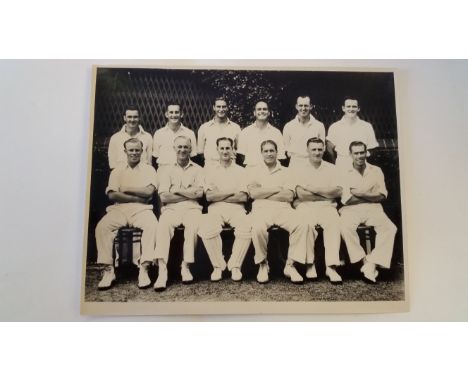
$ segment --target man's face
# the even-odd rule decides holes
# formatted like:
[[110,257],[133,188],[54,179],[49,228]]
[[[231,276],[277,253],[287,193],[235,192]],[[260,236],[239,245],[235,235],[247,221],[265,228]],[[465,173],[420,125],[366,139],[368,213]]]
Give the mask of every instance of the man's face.
[[268,143],[263,146],[262,150],[262,154],[265,164],[270,165],[276,163],[277,157],[277,150],[276,150],[274,145]]
[[170,123],[177,124],[180,122],[182,115],[179,105],[169,105],[165,114],[165,115],[167,119]]
[[126,110],[124,117],[124,120],[128,127],[134,128],[138,126],[139,122],[139,112],[136,110]]
[[255,107],[254,115],[257,121],[267,121],[269,116],[270,116],[270,112],[268,106],[265,102],[258,102]]
[[359,145],[357,146],[353,146],[351,149],[351,156],[353,160],[353,164],[357,166],[363,166],[365,162],[366,158],[366,150],[364,146],[363,145]]
[[213,108],[214,111],[216,116],[221,119],[222,119],[226,118],[228,109],[227,103],[225,101],[221,100],[216,100],[214,105]]
[[139,143],[130,142],[126,144],[125,150],[124,150],[127,156],[127,160],[129,165],[135,165],[139,163],[141,158],[142,151],[142,145]]
[[191,149],[191,143],[189,139],[183,138],[177,138],[174,142],[174,147],[176,154],[178,160],[185,160],[190,157]]
[[301,117],[308,117],[310,114],[311,110],[311,106],[309,97],[298,97],[296,105],[296,110],[298,111],[298,115]]
[[318,142],[312,142],[308,145],[307,149],[309,157],[314,163],[321,163],[324,152],[324,146],[322,143]]
[[223,140],[219,141],[217,149],[221,160],[226,161],[230,160],[232,158],[233,150],[232,145],[231,147],[231,142],[227,140]]
[[358,105],[358,101],[356,100],[348,99],[344,101],[344,106],[342,106],[342,110],[345,115],[351,117],[355,117],[360,110],[360,109]]

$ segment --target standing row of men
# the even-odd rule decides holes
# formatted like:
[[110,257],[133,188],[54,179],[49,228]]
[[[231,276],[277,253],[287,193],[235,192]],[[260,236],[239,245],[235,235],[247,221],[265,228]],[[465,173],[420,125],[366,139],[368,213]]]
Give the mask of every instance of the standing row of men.
[[183,113],[180,104],[169,102],[165,113],[167,124],[156,131],[153,137],[139,125],[139,111],[134,107],[127,108],[124,117],[125,124],[120,131],[112,136],[109,145],[109,166],[112,170],[119,164],[126,164],[126,157],[121,146],[127,139],[137,138],[143,142],[142,161],[151,165],[153,157],[158,169],[175,163],[175,154],[172,147],[176,136],[185,136],[190,138],[193,149],[191,154],[192,158],[198,155],[203,157],[205,165],[215,164],[220,160],[216,147],[216,140],[221,137],[228,137],[233,140],[235,153],[239,159],[237,162],[246,166],[254,166],[263,161],[258,149],[260,143],[268,139],[273,140],[278,145],[278,159],[283,160],[290,157],[290,166],[307,163],[308,157],[304,144],[310,138],[318,138],[327,143],[327,151],[339,167],[352,164],[349,154],[349,144],[353,141],[360,141],[366,144],[369,152],[379,146],[372,125],[360,119],[358,113],[360,109],[357,100],[349,97],[345,98],[342,108],[344,115],[340,120],[331,125],[326,137],[324,125],[311,114],[312,106],[309,96],[298,96],[296,104],[297,116],[284,126],[283,133],[269,123],[270,112],[268,104],[262,100],[256,103],[254,110],[255,122],[243,129],[228,118],[228,105],[224,99],[216,99],[213,106],[214,118],[200,126],[197,139],[194,132],[182,124]]
[[[217,99],[214,106],[215,118],[200,127],[198,135],[198,151],[204,154],[205,170],[190,160],[196,145],[195,133],[181,124],[181,105],[169,105],[166,112],[167,125],[156,132],[153,138],[139,126],[138,111],[127,109],[124,119],[127,125],[111,138],[109,149],[109,166],[114,166],[106,193],[115,204],[97,226],[98,262],[107,265],[99,287],[106,290],[116,278],[112,264],[112,243],[118,228],[127,224],[142,229],[142,256],[140,260],[139,287],[149,287],[148,267],[156,260],[159,270],[154,289],[165,290],[167,283],[167,266],[170,241],[177,226],[184,225],[184,254],[181,269],[182,282],[193,281],[189,266],[194,260],[194,251],[198,234],[202,239],[213,267],[211,280],[219,281],[226,266],[230,270],[232,279],[238,281],[242,279],[241,267],[252,240],[255,248],[255,263],[259,265],[257,280],[261,283],[268,281],[268,263],[267,258],[268,228],[275,224],[289,231],[290,246],[284,274],[294,282],[302,282],[303,278],[295,268],[294,263],[307,264],[306,278],[317,278],[314,262],[314,245],[317,223],[324,229],[326,274],[332,283],[341,283],[341,278],[335,268],[339,263],[340,232],[346,243],[352,263],[363,261],[362,272],[365,279],[374,283],[378,274],[377,267],[389,268],[396,228],[384,213],[379,202],[388,195],[381,169],[366,163],[367,150],[377,146],[372,126],[357,117],[357,100],[346,99],[343,106],[344,118],[329,128],[327,149],[337,153],[342,171],[338,172],[334,165],[322,160],[325,149],[325,128],[311,114],[310,97],[298,97],[296,107],[299,115],[285,126],[283,134],[268,123],[269,111],[266,102],[258,102],[255,107],[256,122],[243,130],[227,118],[227,103]],[[367,257],[359,243],[356,228],[361,223],[373,225],[377,234],[376,249]],[[227,265],[222,254],[221,232],[225,223],[234,228],[235,240]],[[159,224],[151,211],[150,197],[157,188],[163,206]],[[205,194],[209,203],[208,214],[202,215],[199,200]],[[252,212],[248,215],[243,205],[249,197],[253,199]],[[285,150],[291,159],[289,168],[283,167],[277,159],[285,159]],[[354,139],[348,146],[348,156],[341,155],[345,139]],[[158,175],[150,164],[151,154],[157,159]],[[340,196],[344,206],[338,216],[336,199]],[[237,165],[233,159],[237,156],[247,168]],[[348,132],[345,128],[356,129],[354,134]],[[120,143],[125,150],[117,150]]]

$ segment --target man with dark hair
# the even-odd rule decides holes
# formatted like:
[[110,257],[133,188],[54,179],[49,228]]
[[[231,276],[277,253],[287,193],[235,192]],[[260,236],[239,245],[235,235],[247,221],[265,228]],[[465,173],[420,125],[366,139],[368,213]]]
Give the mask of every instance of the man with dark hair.
[[289,244],[288,257],[284,271],[284,275],[294,283],[301,283],[303,279],[294,266],[294,262],[305,263],[306,251],[306,238],[308,230],[308,223],[302,222],[297,212],[290,205],[294,198],[295,185],[291,179],[289,170],[281,165],[277,160],[277,143],[271,140],[261,142],[259,149],[263,158],[263,162],[249,169],[248,184],[248,191],[253,201],[251,217],[252,227],[252,239],[255,249],[254,263],[260,265],[256,280],[260,283],[266,283],[269,279],[269,268],[267,258],[268,236],[268,229],[275,224],[289,232]]
[[228,106],[226,100],[222,98],[217,98],[214,103],[213,110],[215,114],[213,119],[201,125],[198,131],[198,154],[203,155],[204,159],[205,167],[219,164],[220,158],[216,143],[217,139],[223,137],[227,137],[233,140],[233,151],[232,155],[235,156],[235,151],[237,147],[239,136],[241,130],[239,125],[231,121],[228,117]]
[[340,265],[339,253],[341,237],[340,238],[339,217],[336,207],[336,198],[340,197],[342,189],[339,185],[338,174],[334,165],[322,160],[325,148],[325,142],[319,138],[310,138],[306,145],[309,156],[308,162],[295,168],[297,198],[294,203],[296,209],[301,216],[309,225],[309,232],[307,242],[306,263],[308,264],[306,278],[313,279],[317,277],[315,266],[314,244],[317,237],[316,224],[322,226],[325,251],[326,275],[333,284],[341,283],[342,279],[334,268]]
[[[360,119],[358,115],[360,109],[357,98],[351,97],[345,97],[342,109],[344,114],[341,119],[330,126],[327,137],[327,150],[335,163],[339,169],[352,168],[352,160],[349,153],[349,146],[352,141],[359,141],[365,143],[369,151],[379,146],[375,136],[374,130],[371,124]],[[371,155],[368,151],[367,156]]]
[[295,118],[287,123],[284,127],[283,132],[285,149],[290,160],[289,167],[295,167],[302,164],[307,164],[309,160],[309,156],[304,143],[311,138],[318,138],[325,142],[325,129],[323,123],[314,118],[314,117],[311,113],[312,107],[310,97],[306,95],[297,97],[296,106],[297,114]]
[[[365,143],[358,141],[354,141],[350,143],[349,149],[353,162],[353,166],[342,173],[342,202],[344,206],[340,210],[340,227],[342,236],[346,244],[352,264],[363,260],[361,271],[366,281],[375,283],[378,275],[377,267],[390,268],[393,251],[394,239],[397,229],[384,212],[381,203],[387,198],[388,194],[385,184],[384,176],[380,168],[366,162],[366,156],[367,148]],[[367,255],[361,246],[356,229],[362,223],[374,227],[376,234],[376,244],[371,254]]]
[[123,119],[125,123],[119,132],[115,133],[110,140],[108,150],[108,162],[111,170],[121,164],[125,165],[127,162],[127,156],[124,149],[124,142],[131,138],[137,138],[142,142],[143,150],[141,160],[144,163],[151,165],[152,149],[152,139],[151,134],[147,133],[139,124],[140,118],[139,111],[137,107],[133,105],[130,105],[126,107]]
[[277,155],[278,159],[285,159],[283,137],[279,129],[273,126],[269,122],[270,112],[268,104],[264,101],[260,101],[256,103],[254,110],[255,122],[242,130],[239,139],[239,146],[237,151],[243,164],[247,166],[255,166],[263,163],[263,160],[260,149],[260,145],[263,141],[268,140],[274,141],[277,146]]
[[[184,136],[190,139],[191,147],[196,148],[196,138],[194,132],[189,128],[184,126],[181,121],[183,114],[181,105],[177,102],[168,102],[165,114],[167,120],[167,124],[155,132],[153,139],[153,156],[156,160],[158,169],[162,169],[168,166],[171,166],[176,163],[176,153],[174,150],[174,141],[177,136]],[[196,152],[191,152],[190,155],[192,157],[196,156]],[[161,171],[157,176],[161,175]]]
[[95,230],[98,253],[97,263],[106,265],[98,288],[102,290],[110,288],[115,278],[112,254],[113,242],[120,227],[129,226],[139,228],[143,231],[141,239],[142,251],[141,257],[138,262],[140,268],[138,282],[140,288],[148,287],[151,283],[148,274],[148,267],[154,261],[155,241],[156,231],[158,222],[153,212],[152,198],[156,185],[156,172],[153,167],[140,161],[143,150],[143,143],[134,137],[124,142],[124,147],[127,158],[127,165],[121,165],[112,171],[109,179],[109,183],[105,193],[114,204],[106,209],[106,214],[100,221]]
[[241,268],[246,254],[251,242],[251,227],[250,220],[243,204],[247,201],[248,194],[246,180],[246,170],[233,162],[233,140],[228,137],[220,137],[216,142],[220,158],[217,165],[205,167],[205,187],[206,199],[210,203],[207,214],[203,216],[199,231],[199,235],[202,239],[211,262],[214,269],[210,280],[215,281],[221,280],[223,270],[227,267],[222,251],[222,242],[220,234],[225,223],[234,228],[235,238],[230,258],[227,266],[231,273],[232,280],[239,282],[242,278]]
[[159,194],[163,207],[157,234],[156,257],[159,269],[158,277],[154,285],[156,292],[166,289],[168,275],[167,267],[170,245],[176,227],[184,225],[184,232],[183,260],[181,266],[181,275],[183,284],[193,282],[193,277],[188,266],[194,262],[194,253],[197,242],[197,235],[203,207],[197,202],[203,195],[203,185],[202,168],[190,160],[190,154],[192,150],[191,138],[183,136],[177,136],[173,143],[173,149],[176,154],[176,163],[168,166],[168,170],[159,175]]

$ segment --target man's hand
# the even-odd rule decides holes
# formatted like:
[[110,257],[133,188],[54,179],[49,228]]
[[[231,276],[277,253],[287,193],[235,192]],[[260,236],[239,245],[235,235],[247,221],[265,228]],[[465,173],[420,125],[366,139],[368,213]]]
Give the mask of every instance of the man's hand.
[[257,188],[261,187],[261,184],[257,183],[258,182],[254,182],[252,183],[251,183],[247,186],[250,188]]
[[377,191],[376,191],[373,186],[371,189],[367,190],[352,188],[350,189],[350,193],[355,197],[359,199],[363,200],[367,202],[377,203],[380,202],[386,198],[383,194]]
[[146,204],[150,204],[152,201],[152,197],[148,197],[144,198],[145,197],[133,196],[136,198],[136,202]]
[[172,185],[169,190],[169,192],[173,194],[177,194],[179,193],[181,189],[178,187],[174,185]]
[[359,198],[362,198],[364,194],[365,194],[369,192],[369,190],[365,190],[360,188],[350,188],[350,193],[355,196]]

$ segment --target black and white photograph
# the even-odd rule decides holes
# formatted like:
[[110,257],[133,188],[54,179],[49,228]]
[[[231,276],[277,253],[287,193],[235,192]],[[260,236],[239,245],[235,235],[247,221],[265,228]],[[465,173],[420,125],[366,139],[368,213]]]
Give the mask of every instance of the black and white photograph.
[[82,283],[81,314],[183,314],[346,313],[399,312],[408,311],[406,255],[404,248],[404,212],[400,179],[400,155],[397,110],[397,72],[390,70],[269,68],[135,67],[99,67],[94,68],[89,147],[88,187]]

